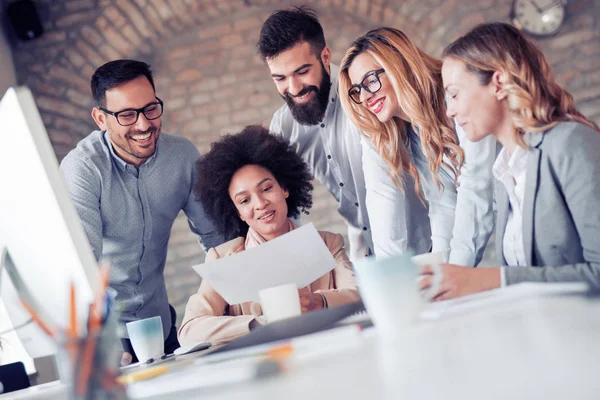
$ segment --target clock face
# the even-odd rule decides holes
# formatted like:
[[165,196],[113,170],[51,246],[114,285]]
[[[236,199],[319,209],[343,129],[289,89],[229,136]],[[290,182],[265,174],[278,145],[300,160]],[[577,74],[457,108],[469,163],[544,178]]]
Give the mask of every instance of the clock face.
[[565,17],[565,10],[563,1],[557,0],[515,0],[513,4],[513,21],[516,26],[534,35],[551,35],[558,31]]

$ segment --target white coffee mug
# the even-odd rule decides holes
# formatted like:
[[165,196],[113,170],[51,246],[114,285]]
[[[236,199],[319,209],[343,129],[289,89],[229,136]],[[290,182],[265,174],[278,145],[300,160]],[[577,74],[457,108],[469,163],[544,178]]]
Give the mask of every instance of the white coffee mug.
[[[301,315],[301,308],[297,284],[291,283],[265,289],[259,291],[260,306],[267,323]],[[253,314],[258,314],[258,310],[254,306],[258,303],[254,303],[252,307]]]
[[[439,291],[443,276],[442,273],[441,264],[447,263],[448,251],[439,251],[437,252],[425,253],[411,257],[411,261],[415,264],[421,267],[422,266],[429,265],[432,270],[432,281],[429,289],[422,291],[422,295],[429,299],[433,298]],[[422,279],[421,275],[418,279]]]
[[137,357],[140,362],[145,362],[153,358],[155,359],[164,355],[164,339],[162,321],[160,316],[153,317],[127,323],[126,325],[130,341],[134,351]]

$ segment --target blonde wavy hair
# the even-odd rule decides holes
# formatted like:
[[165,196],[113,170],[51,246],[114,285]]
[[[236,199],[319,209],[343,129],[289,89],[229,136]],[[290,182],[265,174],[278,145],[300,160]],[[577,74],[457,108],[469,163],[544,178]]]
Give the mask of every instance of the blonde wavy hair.
[[[421,186],[417,170],[412,162],[408,152],[408,125],[396,116],[385,123],[380,122],[377,117],[364,106],[354,103],[347,94],[352,85],[347,71],[357,56],[364,53],[370,55],[377,64],[385,70],[385,76],[391,84],[401,108],[410,119],[410,123],[417,129],[433,180],[439,188],[443,186],[437,176],[442,165],[446,166],[454,176],[455,186],[464,158],[464,154],[458,143],[452,120],[446,116],[446,106],[441,74],[441,61],[429,56],[412,43],[402,31],[392,28],[382,27],[370,31],[365,35],[355,40],[344,56],[340,72],[340,95],[342,105],[347,115],[366,137],[370,139],[385,162],[391,167],[390,175],[397,187],[404,191],[405,187],[404,177],[407,172],[414,178],[416,192],[421,196]],[[445,155],[450,163],[445,160]]]
[[515,128],[515,139],[520,146],[527,148],[522,136],[527,132],[538,132],[548,130],[561,122],[570,121],[580,122],[600,132],[599,127],[580,113],[575,107],[572,95],[556,83],[549,64],[542,52],[516,28],[506,23],[491,23],[479,25],[466,34],[449,45],[443,52],[443,58],[453,58],[464,63],[468,71],[475,74],[482,85],[488,85],[496,71],[500,72],[504,79],[504,88],[507,93],[507,102]]

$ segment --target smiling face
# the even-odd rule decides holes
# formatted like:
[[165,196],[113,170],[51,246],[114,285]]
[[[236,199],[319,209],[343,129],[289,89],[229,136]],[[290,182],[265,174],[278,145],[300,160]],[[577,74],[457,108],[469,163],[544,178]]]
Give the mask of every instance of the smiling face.
[[[361,88],[360,97],[361,105],[375,115],[380,121],[384,123],[395,117],[406,119],[398,103],[398,99],[389,79],[385,72],[378,74],[379,81],[381,82],[381,88],[374,94],[368,92],[365,88]],[[355,57],[352,63],[348,69],[348,76],[352,85],[357,85],[366,80],[371,81],[376,78],[370,74],[382,68],[369,54],[363,52]]]
[[[156,152],[156,145],[161,129],[161,117],[149,121],[141,112],[136,123],[129,126],[121,126],[113,115],[105,113],[98,108],[94,108],[92,112],[93,117],[100,129],[107,131],[116,154],[126,162],[138,167]],[[106,104],[105,108],[113,113],[125,110],[142,108],[157,101],[153,87],[144,75],[105,91]]]
[[266,60],[274,82],[278,91],[289,107],[295,120],[304,125],[315,125],[322,120],[327,107],[331,84],[329,72],[330,52],[326,46],[318,58],[308,42],[300,42],[291,48],[272,58]]
[[229,187],[229,195],[235,206],[241,219],[268,241],[287,232],[288,209],[286,200],[290,193],[280,186],[270,171],[258,165],[246,165],[238,170],[232,177]]
[[498,135],[502,133],[511,122],[508,112],[504,93],[494,81],[494,77],[488,84],[484,85],[479,81],[478,76],[468,70],[463,62],[453,58],[447,58],[443,60],[442,73],[443,82],[447,97],[447,115],[455,120],[465,131],[470,141],[476,142],[491,134]]

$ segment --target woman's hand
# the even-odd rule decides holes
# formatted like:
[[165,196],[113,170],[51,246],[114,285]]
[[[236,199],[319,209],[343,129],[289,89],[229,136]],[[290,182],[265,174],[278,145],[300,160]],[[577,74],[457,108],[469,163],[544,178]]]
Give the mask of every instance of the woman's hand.
[[[441,264],[442,275],[442,279],[437,293],[432,293],[432,301],[441,301],[500,287],[501,283],[500,272],[500,268],[474,268],[466,267],[450,264]],[[427,265],[420,269],[421,278],[419,284],[421,290],[429,290],[433,277],[433,271],[431,267]]]
[[318,293],[314,293],[308,288],[303,288],[298,290],[300,299],[301,309],[302,313],[322,309],[324,308],[324,304],[322,296]]

